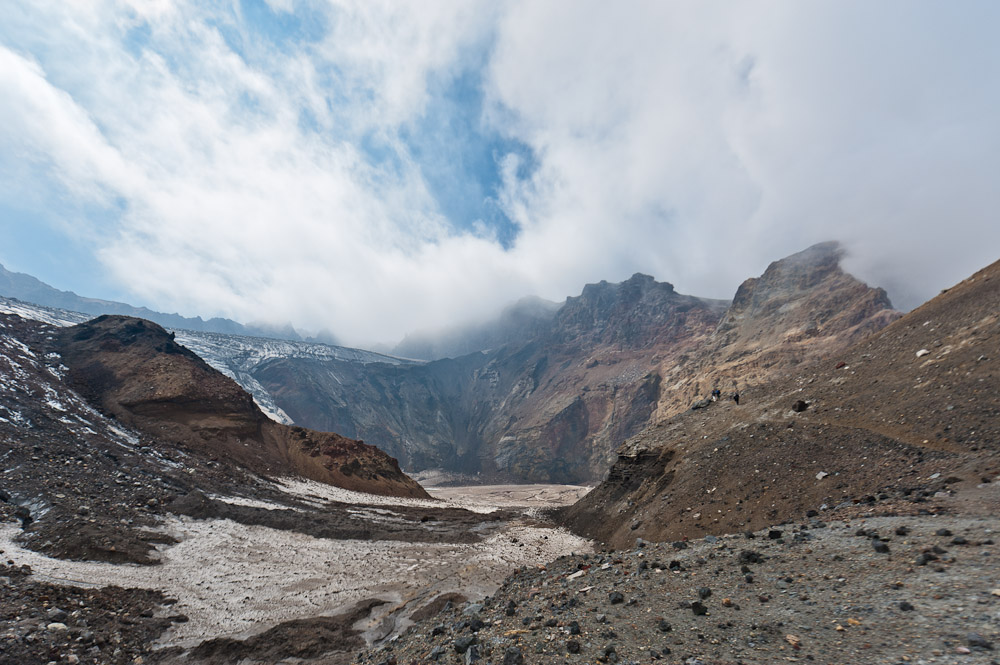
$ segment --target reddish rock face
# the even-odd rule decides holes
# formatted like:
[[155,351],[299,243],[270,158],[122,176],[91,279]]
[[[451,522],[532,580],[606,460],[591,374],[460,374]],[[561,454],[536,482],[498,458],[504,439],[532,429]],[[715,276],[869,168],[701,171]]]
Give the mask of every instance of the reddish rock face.
[[401,472],[396,461],[377,448],[334,434],[281,425],[269,420],[242,388],[173,340],[173,336],[154,323],[132,317],[105,316],[56,332],[54,347],[69,368],[71,384],[103,412],[165,444],[176,446],[207,456],[229,460],[258,473],[270,475],[295,474],[353,490],[399,496],[427,496],[420,486]]

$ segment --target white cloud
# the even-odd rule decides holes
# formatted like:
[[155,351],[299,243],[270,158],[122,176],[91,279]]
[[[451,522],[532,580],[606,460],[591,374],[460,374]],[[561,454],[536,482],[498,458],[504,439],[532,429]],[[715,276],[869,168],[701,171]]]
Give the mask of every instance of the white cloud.
[[[575,3],[568,5],[522,2],[506,15],[492,68],[497,117],[510,119],[510,131],[527,139],[544,158],[520,213],[539,232],[525,236],[522,246],[550,247],[554,236],[583,235],[582,258],[616,280],[639,268],[695,293],[727,297],[742,278],[760,272],[768,262],[822,239],[841,238],[854,254],[848,266],[875,283],[888,285],[904,306],[911,306],[998,257],[1000,226],[993,222],[1000,192],[988,183],[1000,173],[997,127],[992,112],[1000,101],[1000,51],[990,33],[997,9],[985,2],[959,10],[930,3],[741,3],[737,6],[706,3]],[[580,263],[568,268],[580,278]]]
[[[332,330],[350,344],[397,340],[406,331],[486,316],[517,297],[533,292],[553,299],[576,293],[586,281],[619,280],[640,269],[695,294],[728,298],[743,278],[761,272],[768,262],[822,239],[841,238],[855,252],[850,267],[913,304],[997,257],[1000,135],[992,111],[998,107],[1000,56],[992,41],[989,3],[955,9],[932,3],[761,3],[441,2],[397,3],[356,0],[317,5],[330,25],[322,40],[275,46],[248,26],[238,4],[106,2],[33,4],[12,11],[0,35],[0,149],[43,164],[53,181],[33,186],[124,209],[113,222],[91,220],[101,260],[139,300],[161,309]],[[518,158],[503,155],[505,183],[497,199],[521,230],[512,247],[504,249],[481,224],[445,218],[401,137],[431,108],[430,78],[461,71],[484,49],[490,49],[484,82],[488,105],[484,124],[532,147],[536,163],[529,179],[518,178]],[[378,163],[361,146],[368,135],[393,148],[395,159]],[[300,3],[268,0],[274,10],[294,13]]]

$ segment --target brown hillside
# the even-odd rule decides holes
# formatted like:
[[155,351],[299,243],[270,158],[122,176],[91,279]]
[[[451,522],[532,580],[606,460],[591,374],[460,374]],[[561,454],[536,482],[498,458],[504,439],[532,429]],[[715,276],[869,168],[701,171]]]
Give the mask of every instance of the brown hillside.
[[742,393],[739,406],[728,399],[667,419],[625,443],[607,481],[566,512],[567,521],[576,531],[620,545],[642,538],[664,540],[744,530],[802,516],[806,511],[883,498],[919,501],[945,486],[964,482],[974,483],[997,468],[1000,437],[1000,265],[993,264],[867,339],[783,379],[770,381]]
[[154,323],[130,317],[105,316],[56,332],[53,345],[70,369],[70,378],[77,390],[107,414],[161,442],[172,444],[219,459],[232,461],[255,472],[270,475],[295,474],[348,489],[395,496],[427,497],[421,486],[400,471],[397,461],[374,447],[337,435],[281,425],[267,418],[243,389],[173,340],[173,336]]
[[711,335],[686,364],[662,367],[665,383],[658,410],[661,419],[682,411],[716,387],[726,393],[761,383],[799,365],[844,349],[899,318],[902,314],[894,310],[884,289],[870,287],[841,269],[840,264],[844,251],[837,242],[824,242],[772,263],[760,277],[747,279],[738,289],[732,303]]

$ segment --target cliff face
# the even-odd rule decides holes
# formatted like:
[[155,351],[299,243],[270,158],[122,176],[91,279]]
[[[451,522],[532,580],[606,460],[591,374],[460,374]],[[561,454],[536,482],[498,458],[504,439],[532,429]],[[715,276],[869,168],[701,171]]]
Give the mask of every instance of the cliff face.
[[294,421],[318,428],[339,431],[377,445],[399,459],[408,469],[442,468],[491,478],[535,482],[581,482],[602,478],[620,441],[641,430],[648,422],[659,401],[661,380],[657,363],[689,353],[714,330],[725,304],[677,294],[671,285],[656,282],[649,276],[637,275],[623,283],[587,285],[581,296],[569,300],[533,339],[492,350],[415,366],[366,365],[298,359],[277,359],[264,363],[252,374]]
[[267,418],[239,385],[208,366],[201,358],[175,342],[172,334],[146,320],[117,316],[103,316],[88,322],[59,330],[53,337],[52,346],[69,368],[69,380],[74,388],[105,414],[161,442],[215,458],[234,462],[255,472],[270,475],[296,474],[352,490],[400,496],[427,496],[417,484],[401,472],[396,461],[374,447],[334,434],[281,425]]
[[870,287],[839,268],[842,250],[836,243],[821,243],[770,265],[760,277],[747,279],[738,289],[730,306],[705,344],[688,362],[664,369],[670,387],[663,393],[658,412],[659,417],[669,417],[717,388],[727,395],[846,347],[889,324],[902,314],[893,309],[884,290]]
[[[580,532],[623,547],[640,537],[656,541],[745,530],[800,517],[808,511],[863,501],[870,495],[920,497],[965,480],[974,484],[1000,467],[1000,374],[997,363],[1000,353],[1000,263],[996,263],[848,349],[814,341],[836,324],[849,340],[886,317],[882,294],[867,292],[816,311],[822,315],[796,316],[814,325],[818,333],[801,337],[802,327],[788,337],[795,346],[819,355],[822,361],[777,375],[745,392],[739,405],[727,400],[671,416],[625,443],[606,481],[566,512],[567,523]],[[781,312],[760,295],[765,281],[788,283],[782,265],[775,264],[761,279],[744,286],[716,335],[733,335],[729,344],[737,344],[742,333],[765,338],[766,328],[748,323],[763,310]],[[807,281],[810,290],[844,280],[834,269]],[[849,285],[841,294],[857,291]]]
[[585,286],[580,296],[570,298],[531,338],[487,351],[419,365],[353,364],[328,360],[276,358],[262,364],[251,373],[294,422],[363,439],[394,455],[408,469],[442,468],[497,479],[536,482],[584,482],[602,479],[622,442],[652,424],[682,410],[717,386],[727,391],[750,386],[812,358],[839,349],[896,317],[882,289],[871,289],[839,269],[840,248],[829,242],[772,264],[762,276],[742,284],[733,303],[678,294],[672,286],[640,273],[619,284],[603,282]]

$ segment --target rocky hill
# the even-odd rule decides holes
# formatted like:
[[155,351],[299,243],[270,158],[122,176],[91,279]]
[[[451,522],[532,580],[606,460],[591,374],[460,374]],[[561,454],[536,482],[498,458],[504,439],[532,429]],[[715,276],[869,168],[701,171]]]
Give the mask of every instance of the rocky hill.
[[497,345],[462,356],[424,363],[342,347],[191,331],[176,331],[177,341],[241,384],[273,419],[363,440],[391,454],[410,472],[439,468],[488,481],[595,483],[605,476],[622,441],[684,409],[716,387],[727,392],[748,387],[846,346],[897,318],[883,290],[869,287],[840,270],[841,249],[834,243],[824,243],[772,264],[761,277],[746,280],[731,303],[678,294],[670,284],[639,274],[619,284],[593,283],[553,311],[551,304],[529,300],[516,305],[491,327],[443,340],[410,339],[412,350],[487,344]]
[[[977,483],[1000,470],[1000,371],[1000,266],[997,262],[848,349],[826,353],[821,361],[742,391],[739,405],[728,399],[676,414],[633,438],[622,447],[607,480],[566,513],[566,521],[578,531],[621,546],[636,539],[668,540],[752,529],[840,506],[885,499],[922,500],[952,486]],[[845,318],[850,330],[859,330],[858,316],[840,307],[829,311]],[[755,288],[742,289],[741,308],[752,307]]]
[[717,386],[725,390],[753,385],[820,355],[841,349],[898,317],[882,290],[869,287],[839,269],[841,250],[835,243],[824,243],[772,264],[762,276],[742,284],[733,303],[678,294],[671,285],[640,274],[618,284],[603,282],[586,286],[580,296],[570,298],[529,339],[461,357],[416,365],[351,364],[333,359],[272,358],[249,372],[291,420],[314,428],[337,431],[373,443],[399,459],[408,470],[442,468],[488,479],[575,483],[601,480],[608,471],[621,442],[652,424],[682,410]]
[[377,449],[340,436],[280,425],[265,417],[238,384],[214,371],[193,353],[176,344],[169,333],[151,322],[125,317],[104,317],[63,329],[9,315],[0,315],[0,457],[5,469],[0,481],[0,518],[17,515],[26,529],[25,538],[37,549],[62,557],[148,562],[150,547],[163,536],[145,531],[171,500],[197,489],[210,492],[233,486],[246,493],[264,477],[299,475],[351,489],[397,496],[427,496],[420,486],[400,472],[396,461]]
[[70,368],[68,377],[73,387],[104,413],[133,428],[163,441],[217,458],[229,459],[254,472],[270,475],[294,474],[351,490],[399,496],[427,496],[423,490],[400,471],[396,461],[374,447],[331,433],[317,432],[273,422],[262,413],[251,396],[234,381],[212,369],[199,356],[174,341],[174,336],[155,324],[131,317],[106,316],[56,331],[53,348]]

